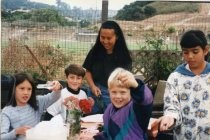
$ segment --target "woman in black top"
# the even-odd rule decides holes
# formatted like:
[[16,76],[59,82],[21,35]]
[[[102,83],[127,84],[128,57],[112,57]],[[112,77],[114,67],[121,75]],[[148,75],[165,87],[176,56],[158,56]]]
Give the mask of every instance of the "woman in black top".
[[[103,113],[107,106],[110,102],[109,94],[107,88],[107,81],[110,74],[115,68],[120,67],[121,67],[125,69],[130,70],[132,69],[132,60],[121,28],[120,27],[115,21],[105,21],[101,26],[95,43],[93,47],[89,52],[84,62],[83,67],[86,68],[86,77],[88,84],[90,88],[88,91],[88,95],[93,97],[95,99],[95,103],[92,114],[99,113]],[[97,100],[100,99],[102,100]]]

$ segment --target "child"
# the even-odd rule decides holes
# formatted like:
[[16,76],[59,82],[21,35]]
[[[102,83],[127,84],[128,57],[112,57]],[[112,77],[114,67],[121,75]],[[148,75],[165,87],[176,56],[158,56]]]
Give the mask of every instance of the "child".
[[11,98],[7,106],[4,107],[1,114],[1,140],[5,140],[14,139],[21,140],[25,138],[26,130],[27,130],[39,123],[40,121],[41,116],[44,110],[48,107],[60,97],[60,92],[61,84],[57,81],[52,81],[52,85],[51,89],[53,92],[43,96],[36,96],[35,93],[35,87],[33,79],[29,74],[23,73],[18,73],[14,75],[14,85],[12,90],[11,91]]
[[131,70],[132,66],[132,60],[121,28],[120,27],[117,22],[113,21],[105,21],[101,26],[95,43],[93,47],[88,54],[84,62],[83,67],[86,68],[86,77],[88,85],[89,85],[88,96],[92,97],[96,100],[95,101],[94,107],[92,112],[93,114],[100,113],[104,113],[104,111],[110,102],[110,99],[107,87],[107,81],[110,74],[115,68],[120,67],[125,68],[123,69]]
[[186,140],[190,139],[195,140],[209,140],[210,136],[210,63],[205,61],[205,57],[208,53],[207,40],[204,33],[199,30],[190,30],[185,33],[182,37],[180,43],[183,54],[184,60],[187,62],[177,67],[175,71],[170,75],[167,81],[167,85],[165,90],[164,101],[164,116],[156,120],[152,125],[152,136],[156,138],[158,131],[158,126],[160,131],[166,131],[174,127],[174,139],[179,140]]
[[67,83],[67,87],[63,89],[62,88],[61,94],[61,98],[48,108],[47,107],[47,111],[50,115],[54,116],[58,114],[61,114],[64,120],[66,120],[66,108],[63,104],[65,99],[66,100],[74,98],[73,99],[75,100],[86,99],[87,97],[86,93],[82,90],[80,88],[82,84],[83,79],[85,75],[85,70],[84,68],[80,66],[75,64],[70,64],[65,70],[66,79]]
[[97,140],[107,139],[108,140],[142,140],[146,139],[146,132],[149,121],[150,115],[151,117],[152,105],[153,97],[151,92],[147,86],[140,80],[136,80],[133,75],[133,74],[126,70],[122,68],[116,68],[111,74],[108,80],[108,89],[110,94],[111,104],[109,104],[103,116],[104,126],[104,131],[93,137]]

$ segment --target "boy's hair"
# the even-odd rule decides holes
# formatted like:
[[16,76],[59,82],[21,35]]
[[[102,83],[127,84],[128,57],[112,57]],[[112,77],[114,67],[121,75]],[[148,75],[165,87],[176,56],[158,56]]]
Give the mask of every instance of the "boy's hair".
[[75,64],[70,64],[69,66],[65,68],[65,74],[67,78],[69,74],[74,74],[80,76],[82,76],[84,79],[85,74],[85,70],[82,66]]
[[29,105],[36,110],[38,109],[36,98],[35,89],[35,83],[33,77],[29,74],[24,72],[21,72],[14,74],[12,82],[13,83],[13,87],[9,90],[9,96],[10,96],[9,98],[10,100],[8,104],[7,105],[17,106],[17,103],[15,97],[15,91],[17,86],[26,80],[31,84],[32,88],[32,93],[30,98],[28,102]]
[[190,30],[186,32],[185,32],[181,39],[180,44],[182,49],[183,48],[193,48],[197,46],[199,46],[204,50],[206,48],[207,44],[207,40],[204,33],[202,31],[198,30]]
[[118,78],[118,75],[122,73],[129,73],[127,72],[131,73],[130,72],[122,68],[116,68],[110,75],[108,79],[108,88],[116,87],[120,87],[127,88],[127,86],[121,82]]

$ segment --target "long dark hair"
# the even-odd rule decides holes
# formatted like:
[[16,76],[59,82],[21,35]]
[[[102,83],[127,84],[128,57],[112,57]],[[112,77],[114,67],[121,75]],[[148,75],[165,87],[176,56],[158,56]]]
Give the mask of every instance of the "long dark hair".
[[36,110],[38,109],[36,98],[35,91],[35,84],[33,79],[32,76],[24,72],[20,72],[15,74],[14,74],[12,82],[13,84],[12,88],[9,89],[9,93],[10,97],[9,98],[10,100],[8,104],[7,105],[17,106],[16,100],[15,97],[16,92],[15,94],[15,92],[16,86],[20,84],[26,80],[31,84],[32,88],[32,93],[30,98],[28,102],[29,105]]
[[131,67],[129,68],[131,71],[132,65],[132,59],[126,43],[122,30],[118,24],[114,21],[105,21],[101,26],[99,31],[98,34],[96,41],[92,49],[91,50],[93,54],[93,60],[95,61],[99,61],[103,60],[104,56],[106,52],[105,48],[103,46],[100,41],[100,35],[101,29],[113,29],[117,37],[117,39],[114,47],[113,52],[115,56],[115,60],[119,66],[120,67],[124,67],[129,65]]

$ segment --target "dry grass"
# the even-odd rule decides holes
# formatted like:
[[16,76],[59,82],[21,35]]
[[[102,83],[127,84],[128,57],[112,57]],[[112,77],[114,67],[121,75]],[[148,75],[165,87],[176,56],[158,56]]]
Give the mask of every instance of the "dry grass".
[[[49,45],[48,42],[39,42],[32,48],[29,47],[35,57],[32,56],[20,40],[10,39],[9,42],[9,46],[6,48],[2,50],[2,68],[3,70],[7,70],[6,72],[2,71],[2,73],[7,73],[11,74],[16,72],[19,71],[25,71],[30,73],[36,78],[46,80],[59,79],[63,77],[60,75],[64,75],[64,67],[66,64],[68,59],[62,51],[57,48],[54,47]],[[38,60],[38,64],[36,60],[36,58]]]

